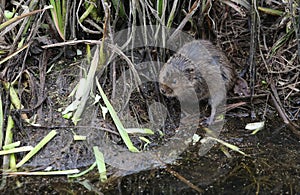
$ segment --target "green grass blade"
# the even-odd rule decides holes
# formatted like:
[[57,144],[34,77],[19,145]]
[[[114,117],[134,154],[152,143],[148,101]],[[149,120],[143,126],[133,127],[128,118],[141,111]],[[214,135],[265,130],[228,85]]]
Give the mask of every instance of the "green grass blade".
[[93,10],[95,7],[93,3],[90,3],[88,7],[84,13],[83,13],[79,19],[80,22],[82,23],[89,15]]
[[105,182],[107,180],[106,169],[104,159],[103,153],[98,150],[100,149],[96,146],[94,146],[93,149],[96,160],[96,162],[100,176],[100,180],[101,182]]
[[152,129],[146,128],[127,128],[125,129],[128,134],[146,134],[153,135],[155,134],[154,131],[150,130]]
[[122,1],[118,0],[112,0],[113,6],[117,13],[118,10],[118,15],[122,18],[124,18],[126,16],[124,6]]
[[20,100],[18,95],[15,89],[11,86],[9,87],[10,93],[10,98],[12,103],[16,109],[22,109],[23,107]]
[[262,7],[258,7],[258,10],[267,14],[273,15],[276,16],[281,16],[285,13],[282,11],[269,8]]
[[14,142],[3,146],[3,150],[7,150],[20,146],[21,142],[19,141],[15,142]]
[[108,99],[100,85],[97,79],[96,82],[96,83],[101,96],[106,106],[107,107],[110,114],[123,140],[128,148],[131,152],[139,152],[139,150],[135,147],[134,146],[129,137],[125,129],[118,116]]
[[[11,144],[13,139],[13,134],[12,130],[14,127],[14,122],[11,116],[9,114],[8,118],[6,130],[5,135],[5,139],[4,144],[7,145]],[[3,169],[6,170],[10,168],[8,167],[13,167],[10,165],[13,165],[14,168],[16,166],[12,164],[15,162],[16,161],[11,161],[14,160],[14,154],[9,155],[11,156],[4,156],[3,161]],[[11,104],[10,108],[11,110],[13,106]]]
[[95,161],[89,168],[77,174],[69,175],[68,174],[68,178],[76,178],[86,174],[87,173],[95,168],[97,164],[96,163]]
[[64,23],[65,21],[63,19],[64,16],[62,15],[63,13],[62,14],[61,0],[50,0],[50,4],[52,5],[51,13],[52,17],[52,19],[59,34],[62,39],[65,40],[64,33]]
[[16,168],[19,168],[20,167],[25,163],[33,156],[44,146],[58,133],[54,130],[53,130],[47,134],[31,151],[18,163],[17,162]]
[[208,139],[210,139],[216,141],[230,149],[239,153],[245,156],[249,156],[249,155],[240,150],[240,148],[234,145],[228,143],[222,140],[212,137],[208,137]]
[[173,3],[173,5],[170,13],[169,16],[167,23],[167,27],[169,27],[169,29],[172,25],[175,15],[175,13],[178,8],[177,9],[178,0],[175,0]]
[[161,17],[163,13],[162,14],[163,10],[162,12],[163,8],[163,6],[164,0],[157,0],[156,4],[157,2],[157,8],[158,16]]

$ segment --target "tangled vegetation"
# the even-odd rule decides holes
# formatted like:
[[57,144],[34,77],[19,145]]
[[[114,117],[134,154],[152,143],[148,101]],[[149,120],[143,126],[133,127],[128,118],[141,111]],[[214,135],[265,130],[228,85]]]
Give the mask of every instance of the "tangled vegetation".
[[[117,77],[123,70],[131,68],[136,61],[144,59],[148,54],[153,62],[158,59],[166,60],[170,55],[166,50],[155,48],[146,48],[138,58],[131,53],[125,53],[114,46],[116,35],[121,30],[131,28],[128,36],[132,40],[144,38],[141,42],[149,40],[135,33],[138,26],[143,33],[152,25],[162,29],[174,29],[171,34],[157,34],[163,41],[181,31],[186,32],[196,39],[208,39],[224,51],[231,62],[248,84],[251,91],[249,97],[240,97],[235,94],[228,100],[234,103],[238,100],[248,103],[242,108],[258,121],[270,121],[274,120],[268,113],[279,116],[275,121],[279,120],[287,129],[285,136],[300,140],[300,92],[299,70],[300,58],[300,6],[298,1],[215,0],[172,1],[160,0],[137,0],[123,1],[119,0],[83,1],[58,0],[24,1],[0,1],[0,141],[2,172],[1,189],[7,192],[7,174],[18,174],[23,165],[40,150],[58,133],[57,129],[73,126],[79,122],[84,111],[80,106],[85,107],[93,86],[97,87],[97,94],[101,94],[105,106],[109,108],[112,123],[104,122],[105,118],[101,117],[101,129],[121,136],[129,150],[135,152],[139,150],[135,146],[142,142],[143,147],[151,142],[144,137],[144,141],[130,140],[108,99],[115,96]],[[256,170],[264,167],[265,172],[269,173],[273,171],[264,159],[259,159],[256,164],[252,159],[249,164],[240,161],[230,173],[222,176],[222,180],[237,178],[247,183],[246,189],[250,192],[266,192],[280,181],[280,177],[270,184],[271,176],[259,176]],[[95,159],[103,162],[103,156],[97,147],[94,147],[89,157],[83,162],[78,160],[78,165],[102,168],[99,180],[103,181],[107,179],[102,163],[93,163]],[[285,184],[273,193],[285,192],[289,186],[291,193],[300,188],[297,174],[291,184]],[[60,172],[61,165],[53,166],[59,170],[52,175],[79,173],[79,171],[73,161],[64,167],[69,172]],[[70,159],[79,159],[79,153],[90,154],[88,149],[83,151],[73,146]],[[74,88],[77,94],[82,93],[80,97],[70,102],[68,98]],[[119,53],[122,63],[110,61],[114,53]],[[76,130],[76,126],[72,132],[80,140],[85,140]],[[203,192],[198,186],[189,185],[194,191]],[[292,167],[292,174],[299,173],[299,167]],[[19,139],[30,138],[27,143],[21,143]],[[101,83],[93,84],[96,75]],[[281,125],[272,122],[271,129]],[[85,79],[76,80],[75,74]],[[95,44],[98,48],[95,53],[92,48]],[[42,161],[46,164],[56,159]],[[85,60],[85,68],[79,64]],[[71,150],[63,148],[64,154]],[[69,108],[71,112],[59,110]],[[297,164],[299,157],[292,160]],[[184,181],[179,175],[172,175]],[[52,151],[59,150],[53,145]],[[39,136],[33,132],[40,130]],[[79,82],[86,84],[81,88]],[[175,173],[168,167],[169,173]],[[66,137],[65,143],[71,142]],[[32,142],[38,147],[31,147]],[[35,162],[30,166],[40,165]],[[272,167],[280,169],[280,165]],[[211,188],[208,192],[215,193]],[[76,104],[76,109],[70,108]],[[145,118],[139,116],[142,122]],[[283,161],[283,167],[288,166]],[[30,126],[30,133],[26,130]],[[249,178],[243,176],[248,174]]]

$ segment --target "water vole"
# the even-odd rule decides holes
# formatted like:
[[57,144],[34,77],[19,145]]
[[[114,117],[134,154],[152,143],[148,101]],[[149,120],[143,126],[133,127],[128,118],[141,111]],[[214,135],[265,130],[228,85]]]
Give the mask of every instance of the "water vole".
[[[218,107],[220,105],[225,101],[227,91],[233,87],[237,74],[224,53],[217,49],[210,41],[204,40],[196,40],[188,43],[181,47],[178,52],[167,61],[162,68],[159,75],[160,89],[161,93],[169,97],[173,97],[177,96],[180,100],[185,102],[194,101],[198,102],[203,99],[209,99],[211,107],[211,115],[208,121],[209,124],[212,123]],[[191,91],[194,91],[197,95],[198,100],[191,100]],[[182,108],[183,111],[187,111],[194,108]]]

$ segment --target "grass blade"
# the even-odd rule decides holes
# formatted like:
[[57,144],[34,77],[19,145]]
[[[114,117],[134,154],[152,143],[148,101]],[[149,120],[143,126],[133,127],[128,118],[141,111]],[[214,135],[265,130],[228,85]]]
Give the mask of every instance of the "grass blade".
[[33,156],[44,146],[58,133],[54,130],[52,130],[52,131],[48,133],[48,135],[43,138],[27,155],[18,163],[17,162],[16,168],[19,168],[20,167],[25,163]]
[[72,122],[76,125],[80,119],[81,115],[83,112],[87,101],[92,87],[95,75],[99,62],[99,46],[97,46],[97,47],[94,54],[87,77],[85,82],[85,86],[83,86],[84,91],[82,92],[83,94],[80,101],[75,113],[74,114],[72,118]]
[[216,141],[230,149],[239,153],[245,156],[250,156],[248,155],[242,151],[241,152],[240,148],[234,145],[228,143],[222,140],[212,137],[207,137],[207,139],[210,139]]
[[7,150],[4,150],[0,151],[0,156],[3,155],[11,154],[16,153],[30,151],[34,148],[31,146],[22,146],[24,147],[15,148]]
[[15,142],[14,142],[3,146],[3,150],[7,150],[20,146],[21,142],[19,141]]
[[126,15],[124,7],[123,2],[119,0],[112,0],[112,3],[114,8],[118,14],[121,18],[125,18]]
[[100,85],[97,79],[96,82],[96,83],[101,96],[102,97],[105,104],[108,109],[109,112],[120,134],[123,140],[128,148],[131,152],[139,152],[137,148],[133,145],[124,127],[111,104],[108,99]]
[[77,169],[73,169],[71,170],[55,171],[46,171],[30,172],[11,172],[6,174],[13,175],[24,175],[37,176],[41,176],[58,175],[67,175],[72,174],[79,173],[79,170]]
[[96,163],[95,161],[89,168],[77,174],[69,175],[68,174],[68,178],[76,178],[86,174],[87,173],[95,168],[97,164]]
[[96,146],[94,146],[93,149],[96,160],[96,162],[100,176],[100,180],[101,182],[105,182],[107,180],[106,169],[104,159],[103,153],[98,150],[100,149]]
[[145,134],[154,135],[154,133],[151,129],[147,128],[127,128],[125,129],[128,134]]

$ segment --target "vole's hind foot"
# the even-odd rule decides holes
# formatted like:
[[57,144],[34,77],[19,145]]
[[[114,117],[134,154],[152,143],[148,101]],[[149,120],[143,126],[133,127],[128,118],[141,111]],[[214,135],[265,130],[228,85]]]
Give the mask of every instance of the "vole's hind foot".
[[206,125],[210,125],[213,124],[216,112],[216,107],[215,109],[212,105],[211,110],[211,114],[209,118],[208,118],[206,122],[208,124]]
[[211,113],[210,118],[209,116],[206,120],[206,124],[209,126],[220,122],[223,120],[223,115],[218,115],[216,118],[216,108],[212,107],[211,109]]

